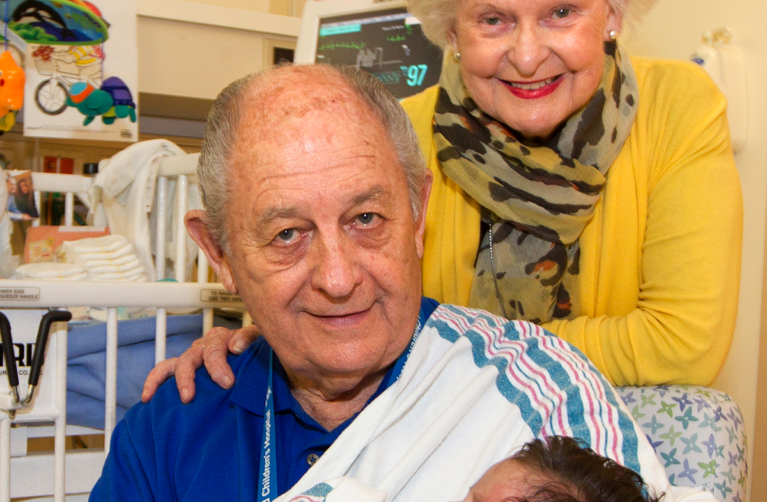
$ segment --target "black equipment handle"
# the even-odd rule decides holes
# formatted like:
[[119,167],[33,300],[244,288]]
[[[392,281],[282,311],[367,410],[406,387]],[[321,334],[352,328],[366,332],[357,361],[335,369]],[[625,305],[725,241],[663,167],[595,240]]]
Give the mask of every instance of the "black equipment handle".
[[18,387],[19,383],[15,354],[10,324],[6,316],[0,312],[0,332],[3,348],[3,353],[7,370],[7,376],[10,387]]
[[28,381],[29,385],[37,386],[41,369],[44,362],[47,342],[51,325],[55,322],[67,322],[71,320],[72,316],[71,312],[67,311],[54,310],[44,314],[41,320],[36,340],[36,346],[32,363],[29,380]]

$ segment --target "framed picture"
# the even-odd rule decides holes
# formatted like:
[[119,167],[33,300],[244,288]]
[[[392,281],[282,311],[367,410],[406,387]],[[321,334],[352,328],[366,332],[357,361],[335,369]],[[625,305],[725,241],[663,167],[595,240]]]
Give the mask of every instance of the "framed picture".
[[10,170],[5,173],[8,198],[6,210],[12,220],[30,220],[39,218],[40,217],[34,196],[34,188],[30,171],[16,171]]
[[271,39],[264,39],[264,56],[263,60],[265,68],[271,66],[284,63],[292,63],[296,44],[294,42]]

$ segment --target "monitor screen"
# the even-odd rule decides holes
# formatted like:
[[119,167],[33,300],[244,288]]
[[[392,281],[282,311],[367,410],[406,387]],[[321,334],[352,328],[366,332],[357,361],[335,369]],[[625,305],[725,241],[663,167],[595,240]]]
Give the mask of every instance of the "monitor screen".
[[355,14],[320,18],[315,57],[315,62],[350,66],[369,72],[381,81],[399,99],[412,95],[438,82],[441,70],[442,50],[426,39],[421,30],[420,22],[402,7]]

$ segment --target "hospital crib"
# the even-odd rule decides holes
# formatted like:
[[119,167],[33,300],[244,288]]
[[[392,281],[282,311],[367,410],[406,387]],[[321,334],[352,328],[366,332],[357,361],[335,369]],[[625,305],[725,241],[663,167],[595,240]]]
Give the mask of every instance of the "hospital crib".
[[[198,253],[197,282],[183,282],[186,261],[184,239],[175,236],[174,262],[176,282],[128,283],[28,281],[0,280],[0,307],[10,320],[15,344],[21,344],[21,360],[30,359],[30,349],[41,316],[50,309],[77,307],[101,307],[106,309],[106,373],[104,423],[105,446],[103,450],[89,449],[65,451],[66,436],[98,434],[102,431],[66,424],[67,380],[67,324],[62,322],[54,323],[50,333],[43,371],[31,404],[26,407],[14,402],[6,378],[7,360],[0,373],[0,411],[0,428],[0,502],[21,497],[53,497],[57,502],[65,500],[65,494],[88,494],[99,475],[109,447],[109,438],[116,423],[118,307],[134,308],[155,307],[155,361],[165,359],[167,308],[203,309],[203,332],[213,326],[213,307],[238,307],[240,298],[228,293],[220,284],[208,283],[208,265],[203,253]],[[198,154],[165,157],[159,162],[156,186],[157,195],[154,210],[158,212],[155,266],[159,277],[165,277],[165,213],[170,210],[178,223],[173,226],[183,232],[183,217],[187,210],[188,177],[194,175]],[[82,176],[32,173],[38,202],[41,192],[65,192],[65,225],[72,225],[74,197],[78,195],[88,207],[90,202],[87,192],[92,179]],[[27,453],[27,438],[54,437],[54,453]],[[25,401],[28,377],[26,366],[21,366],[19,391],[21,402]],[[176,207],[170,207],[167,195],[169,179],[177,182]]]
[[[230,294],[219,284],[208,284],[208,267],[203,253],[198,253],[197,282],[164,283],[64,283],[0,280],[0,308],[11,320],[15,337],[27,332],[26,356],[41,315],[49,309],[80,306],[103,307],[107,309],[104,422],[105,448],[65,451],[67,435],[91,435],[102,431],[66,424],[68,326],[62,322],[54,324],[47,350],[43,374],[31,406],[23,409],[12,403],[4,367],[0,367],[0,410],[16,410],[15,415],[0,411],[0,502],[22,497],[52,498],[57,501],[85,499],[100,474],[116,419],[118,332],[117,307],[157,307],[155,326],[155,361],[165,359],[167,308],[204,308],[202,333],[212,326],[212,307],[240,307],[239,298]],[[745,430],[739,408],[725,393],[706,388],[691,386],[658,386],[654,387],[626,387],[617,389],[627,407],[647,435],[674,485],[701,487],[711,491],[719,501],[744,502],[747,473]],[[170,210],[178,223],[173,226],[183,232],[188,177],[193,175],[198,155],[181,155],[162,159],[158,169],[155,210],[160,216]],[[91,179],[69,175],[49,175],[34,173],[33,182],[38,191],[66,192],[65,223],[71,225],[74,197],[79,196],[88,204],[87,190]],[[159,277],[164,277],[164,250],[165,217],[158,220],[155,266]],[[54,437],[55,453],[36,454],[26,451],[27,438]],[[175,277],[184,278],[185,248],[176,235],[174,254]],[[167,198],[168,182],[177,179],[179,188],[175,206],[171,207]],[[21,399],[25,397],[27,375],[20,375]],[[147,187],[147,197],[153,197],[153,187]],[[246,313],[242,323],[250,322]]]

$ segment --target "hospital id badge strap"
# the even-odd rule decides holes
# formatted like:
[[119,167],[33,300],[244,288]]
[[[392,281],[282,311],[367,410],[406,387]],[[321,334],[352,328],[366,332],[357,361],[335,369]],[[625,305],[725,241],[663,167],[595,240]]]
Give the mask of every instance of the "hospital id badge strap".
[[261,466],[259,478],[259,483],[257,496],[258,502],[269,502],[277,497],[276,462],[276,448],[272,440],[275,428],[274,408],[272,387],[273,375],[273,351],[270,349],[268,380],[265,402],[265,408],[263,438],[260,461]]

